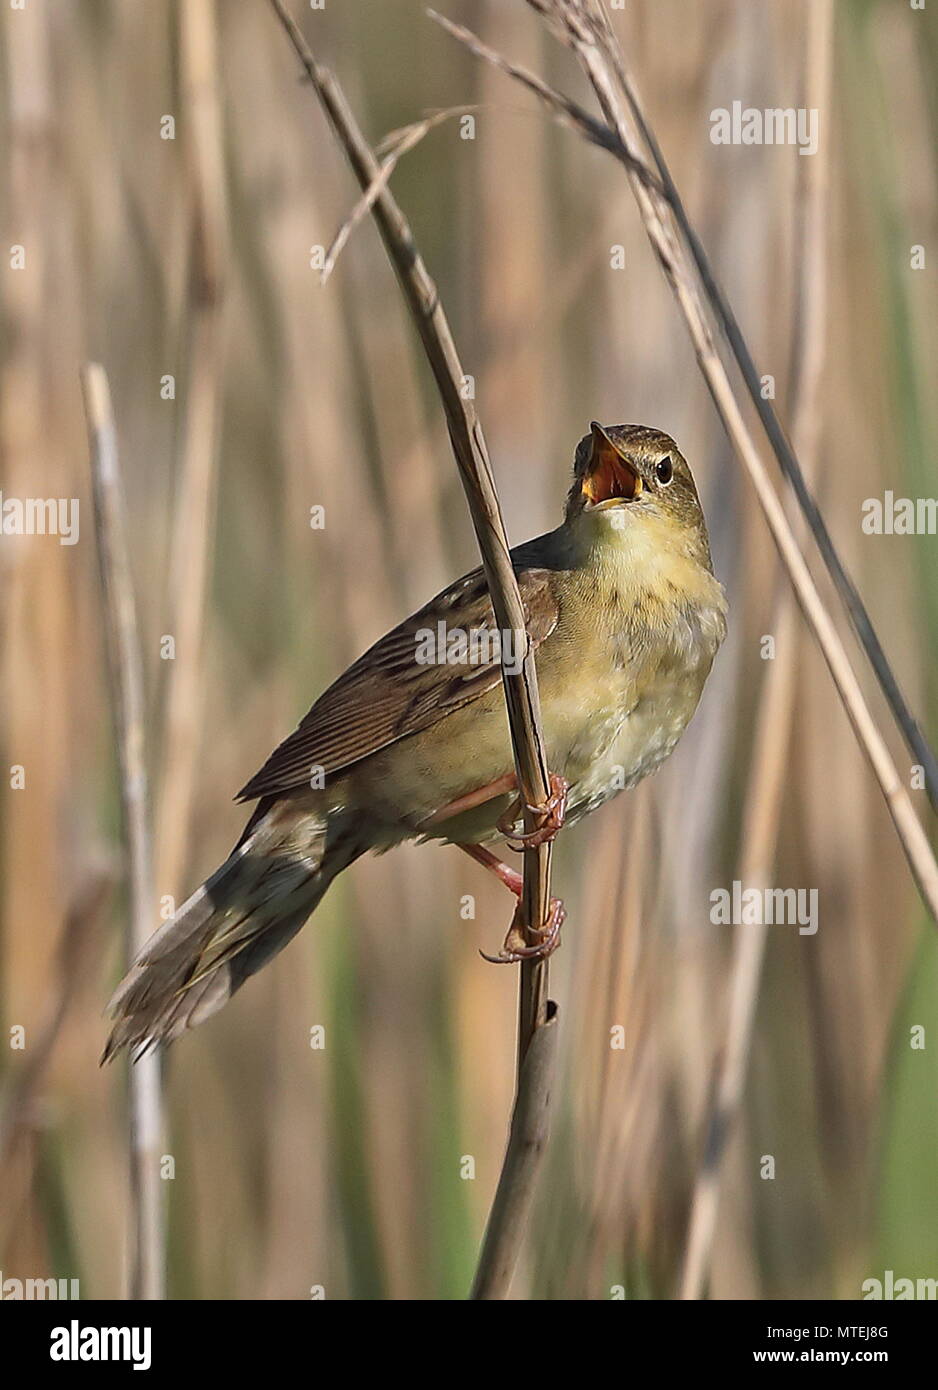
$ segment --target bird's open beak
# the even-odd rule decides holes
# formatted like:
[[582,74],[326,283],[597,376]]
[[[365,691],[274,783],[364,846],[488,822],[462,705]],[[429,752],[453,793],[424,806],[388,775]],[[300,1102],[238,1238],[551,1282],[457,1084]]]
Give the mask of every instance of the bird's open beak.
[[620,453],[598,423],[592,422],[592,454],[582,482],[582,490],[588,507],[599,507],[604,504],[613,505],[634,500],[642,492],[642,479]]

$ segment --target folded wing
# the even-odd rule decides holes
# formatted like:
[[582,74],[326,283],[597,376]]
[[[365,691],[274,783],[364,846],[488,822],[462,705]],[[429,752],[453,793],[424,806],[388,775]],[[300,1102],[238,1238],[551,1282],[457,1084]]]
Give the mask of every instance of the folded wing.
[[[495,618],[482,570],[476,570],[461,578],[379,640],[322,694],[298,726],[238,794],[239,801],[281,795],[309,786],[313,770],[321,768],[328,777],[399,740],[427,728],[478,697],[498,683],[502,674],[495,641],[479,644],[495,658],[466,664],[420,663],[417,659],[419,630],[428,629],[435,634],[441,621],[447,632],[495,631]],[[528,639],[535,650],[556,625],[558,614],[549,568],[529,567],[516,570],[524,609]]]

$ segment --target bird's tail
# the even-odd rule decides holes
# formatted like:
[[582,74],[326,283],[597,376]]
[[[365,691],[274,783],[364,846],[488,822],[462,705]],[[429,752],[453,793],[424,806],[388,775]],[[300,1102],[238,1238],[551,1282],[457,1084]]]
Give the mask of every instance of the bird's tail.
[[299,930],[320,901],[333,878],[368,848],[354,819],[348,812],[318,812],[280,801],[263,814],[257,814],[229,859],[149,938],[107,1006],[114,1023],[101,1062],[106,1062],[127,1046],[137,1058],[156,1044],[168,1044],[218,1011],[244,981],[283,948]]

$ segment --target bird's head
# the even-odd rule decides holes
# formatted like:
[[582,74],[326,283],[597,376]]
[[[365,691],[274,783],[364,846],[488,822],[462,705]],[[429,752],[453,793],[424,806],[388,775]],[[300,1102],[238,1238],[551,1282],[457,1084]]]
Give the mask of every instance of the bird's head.
[[625,535],[632,526],[655,523],[655,532],[711,569],[708,532],[691,470],[673,439],[661,431],[641,425],[601,425],[592,421],[591,430],[578,444],[574,464],[574,481],[567,498],[565,522],[614,542],[617,531]]

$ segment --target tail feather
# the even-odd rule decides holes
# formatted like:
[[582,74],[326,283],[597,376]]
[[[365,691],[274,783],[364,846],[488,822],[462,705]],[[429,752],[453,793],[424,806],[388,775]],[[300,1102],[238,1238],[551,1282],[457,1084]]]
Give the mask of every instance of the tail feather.
[[228,860],[149,938],[111,999],[106,1012],[115,1020],[102,1057],[103,1064],[127,1046],[137,1059],[153,1046],[168,1044],[218,1011],[245,980],[291,941],[321,899],[333,878],[367,848],[354,822],[345,816],[280,805],[253,822]]

